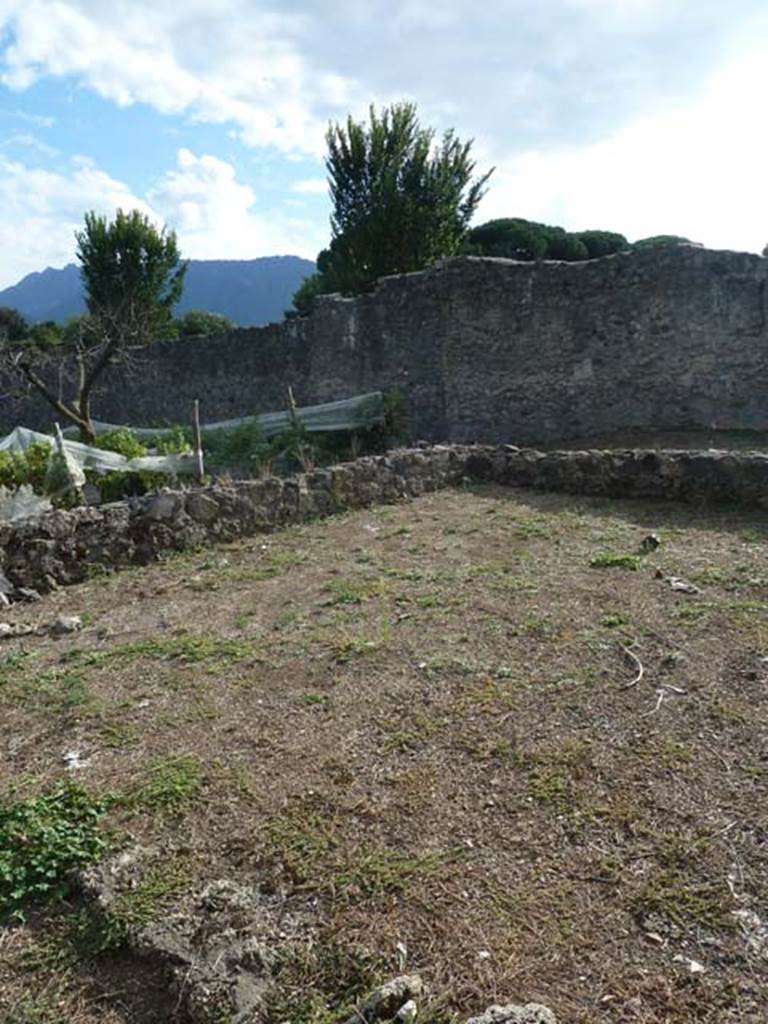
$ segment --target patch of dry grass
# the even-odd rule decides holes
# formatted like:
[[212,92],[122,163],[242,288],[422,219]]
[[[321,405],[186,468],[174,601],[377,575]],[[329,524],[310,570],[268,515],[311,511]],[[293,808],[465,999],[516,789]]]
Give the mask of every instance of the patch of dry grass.
[[[768,536],[759,515],[641,502],[611,502],[480,488],[429,496],[406,505],[367,510],[89,582],[9,612],[11,620],[44,621],[65,610],[90,616],[84,634],[60,640],[38,637],[5,642],[0,650],[0,793],[24,795],[46,791],[72,775],[93,792],[118,795],[109,820],[115,841],[182,851],[184,872],[150,879],[130,914],[162,912],[208,881],[225,877],[259,887],[304,923],[304,938],[289,937],[276,952],[272,1021],[330,1024],[365,988],[403,968],[423,973],[432,992],[419,1017],[430,1024],[458,1021],[494,1002],[541,1000],[567,1024],[755,1024],[766,1020],[766,962],[749,946],[735,910],[767,915],[766,732],[768,728]],[[0,936],[0,1019],[9,1024],[146,1024],[161,1019],[162,981],[142,982],[144,966],[73,940],[83,910],[66,904]],[[605,553],[634,554],[650,530],[662,536],[662,547],[626,566],[599,566]],[[695,580],[702,593],[676,594],[656,573]],[[75,749],[85,767],[70,772],[62,758]],[[624,650],[641,659],[644,678],[630,686],[637,669]],[[691,975],[685,957],[707,968]]]

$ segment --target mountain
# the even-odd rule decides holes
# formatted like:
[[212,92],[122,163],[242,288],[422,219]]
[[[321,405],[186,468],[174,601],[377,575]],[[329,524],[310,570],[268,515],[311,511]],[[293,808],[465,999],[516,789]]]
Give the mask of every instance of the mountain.
[[[291,303],[292,296],[304,278],[313,273],[316,267],[313,262],[294,256],[275,256],[246,260],[190,260],[186,276],[184,291],[175,311],[179,315],[193,308],[223,314],[242,326],[258,325],[282,320],[284,311]],[[0,306],[14,307],[31,323],[46,320],[62,322],[85,311],[79,268],[70,264],[60,269],[49,268],[28,275],[15,285],[0,291]]]

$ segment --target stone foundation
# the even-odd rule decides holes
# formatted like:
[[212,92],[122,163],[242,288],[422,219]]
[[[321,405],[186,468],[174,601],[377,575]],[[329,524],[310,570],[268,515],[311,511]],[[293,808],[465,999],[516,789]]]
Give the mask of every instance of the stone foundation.
[[52,512],[31,523],[0,527],[0,568],[14,587],[47,591],[58,585],[80,581],[95,573],[154,561],[177,551],[273,530],[282,526],[378,503],[391,503],[446,488],[476,482],[615,498],[659,498],[768,507],[768,456],[754,453],[667,451],[567,451],[546,453],[509,446],[470,446],[455,445],[405,449],[283,479],[271,477],[260,481],[242,481],[183,491],[165,491],[99,507]]

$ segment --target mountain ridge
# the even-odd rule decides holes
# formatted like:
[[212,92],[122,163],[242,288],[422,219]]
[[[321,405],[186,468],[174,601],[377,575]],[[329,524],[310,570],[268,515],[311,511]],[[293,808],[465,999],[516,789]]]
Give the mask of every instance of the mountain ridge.
[[[282,255],[243,260],[189,260],[183,296],[174,311],[178,316],[192,309],[201,309],[227,316],[240,326],[257,326],[283,319],[284,310],[290,306],[293,294],[304,279],[316,270],[314,262],[292,255]],[[48,268],[28,274],[14,285],[0,291],[0,305],[16,308],[30,324],[48,320],[63,322],[73,316],[86,312],[79,270],[76,264],[71,263],[62,268]]]

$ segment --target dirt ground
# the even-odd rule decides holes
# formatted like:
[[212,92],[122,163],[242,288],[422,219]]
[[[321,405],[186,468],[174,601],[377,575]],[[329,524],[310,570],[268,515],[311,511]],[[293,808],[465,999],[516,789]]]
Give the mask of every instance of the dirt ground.
[[[418,1019],[425,1024],[461,1021],[492,1003],[542,1001],[566,1024],[755,1024],[768,1020],[768,522],[757,513],[646,502],[616,502],[477,487],[357,512],[89,581],[3,613],[8,622],[46,623],[61,613],[82,615],[85,626],[76,636],[9,639],[0,645],[0,796],[18,801],[74,779],[95,794],[123,794],[105,821],[115,850],[138,842],[164,852],[133,919],[164,915],[193,888],[222,877],[260,888],[305,926],[276,947],[269,1021],[318,1024],[336,1020],[368,987],[404,970],[421,973],[429,989]],[[161,977],[114,948],[101,953],[85,942],[81,908],[73,901],[36,911],[0,932],[0,1019],[6,1024],[145,1024],[176,1019]],[[658,534],[658,549],[637,555],[647,534]],[[669,576],[694,583],[697,593],[674,590]]]

